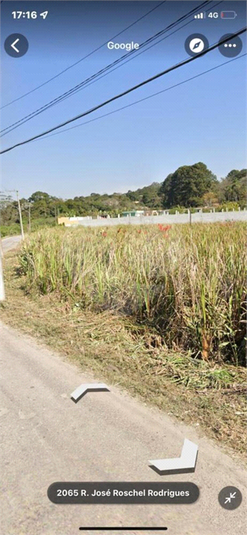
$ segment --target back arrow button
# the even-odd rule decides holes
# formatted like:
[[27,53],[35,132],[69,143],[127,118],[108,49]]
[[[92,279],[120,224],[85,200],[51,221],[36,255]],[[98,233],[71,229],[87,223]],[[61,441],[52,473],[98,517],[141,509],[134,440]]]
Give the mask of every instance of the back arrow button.
[[26,53],[28,49],[29,45],[28,41],[24,35],[20,34],[10,34],[6,39],[4,45],[5,50],[8,55],[14,58],[21,57],[26,54]]
[[21,51],[14,46],[21,40],[19,38],[15,40],[11,45],[11,46],[17,53],[21,53],[19,52]]

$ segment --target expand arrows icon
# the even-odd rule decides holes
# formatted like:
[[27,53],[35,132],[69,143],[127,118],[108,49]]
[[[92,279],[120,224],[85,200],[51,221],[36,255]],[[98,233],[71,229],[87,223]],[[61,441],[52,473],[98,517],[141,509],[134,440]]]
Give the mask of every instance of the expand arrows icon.
[[109,388],[103,383],[94,383],[90,384],[90,383],[80,385],[75,391],[74,390],[70,397],[76,403],[88,392],[109,391]]
[[198,452],[198,446],[194,443],[185,438],[180,458],[153,460],[149,461],[149,466],[162,475],[169,474],[186,473],[195,471],[196,464]]

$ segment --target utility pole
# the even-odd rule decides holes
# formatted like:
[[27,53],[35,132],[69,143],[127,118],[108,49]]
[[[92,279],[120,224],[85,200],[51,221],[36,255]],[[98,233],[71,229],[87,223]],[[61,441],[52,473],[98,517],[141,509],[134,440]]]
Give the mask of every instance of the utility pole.
[[5,299],[5,293],[4,286],[3,273],[2,262],[3,252],[2,248],[2,244],[1,242],[0,253],[0,301],[4,301]]
[[3,269],[2,261],[3,257],[3,251],[1,233],[0,235],[0,302],[5,300],[5,290],[4,286]]
[[19,194],[18,190],[5,190],[9,193],[11,193],[15,192],[16,194],[17,201],[18,207],[19,217],[20,221],[21,233],[22,238],[24,241],[24,233],[22,217],[21,207],[19,198]]
[[31,203],[29,203],[28,208],[28,231],[30,234],[31,230]]
[[22,238],[24,241],[24,234],[23,225],[21,209],[19,197],[19,193],[17,189],[16,191],[17,201],[18,205],[19,217],[20,221],[21,233]]

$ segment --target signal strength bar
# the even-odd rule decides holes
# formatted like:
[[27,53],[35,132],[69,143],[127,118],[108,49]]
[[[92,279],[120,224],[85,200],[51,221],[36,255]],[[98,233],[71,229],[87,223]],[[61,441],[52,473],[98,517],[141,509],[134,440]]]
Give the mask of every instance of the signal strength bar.
[[202,12],[200,13],[199,13],[195,15],[194,14],[194,19],[202,19],[206,18],[206,13]]

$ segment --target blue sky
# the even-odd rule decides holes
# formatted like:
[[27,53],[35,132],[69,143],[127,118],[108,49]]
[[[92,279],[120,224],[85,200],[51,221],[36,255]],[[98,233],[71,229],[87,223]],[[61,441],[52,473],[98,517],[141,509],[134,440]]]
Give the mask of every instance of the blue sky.
[[[245,73],[245,57],[240,59],[153,98],[114,114],[81,127],[25,145],[1,156],[3,189],[18,189],[21,196],[27,197],[37,190],[65,198],[98,192],[103,193],[122,192],[165,180],[166,176],[180,166],[202,161],[220,178],[234,168],[240,169],[246,166],[245,137],[246,90]],[[154,7],[156,2],[30,2],[8,2],[2,4],[2,106],[44,82],[106,41]],[[211,46],[225,34],[235,32],[245,26],[245,2],[222,1],[218,7],[216,1],[208,5],[215,11],[234,9],[238,16],[232,21],[218,19],[190,20],[190,23],[149,50],[115,71],[2,138],[3,149],[72,117],[188,57],[183,45],[188,35],[198,32],[206,36]],[[105,46],[93,55],[32,94],[3,109],[1,123],[3,128],[17,121],[123,55],[123,51],[109,50]],[[153,82],[90,116],[94,118],[162,90],[227,61],[217,49],[205,56]],[[173,2],[167,2],[115,40],[117,42],[142,42],[196,6],[201,2]],[[23,33],[29,41],[29,49],[26,55],[17,59],[8,56],[3,49],[4,40],[12,33]],[[12,20],[11,11],[18,10],[50,11],[46,20]],[[242,54],[246,48],[246,35],[244,35]],[[80,120],[73,125],[85,122],[89,118]]]

